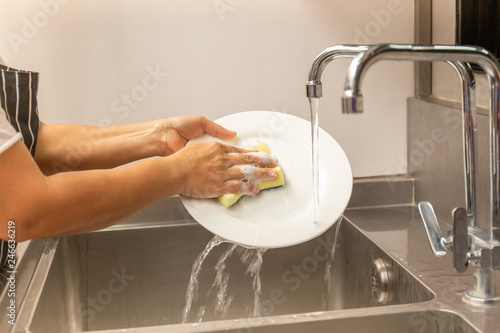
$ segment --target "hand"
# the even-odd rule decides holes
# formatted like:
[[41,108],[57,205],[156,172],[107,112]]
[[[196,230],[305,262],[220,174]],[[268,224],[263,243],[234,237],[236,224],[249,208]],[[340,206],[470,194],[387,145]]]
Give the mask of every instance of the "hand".
[[275,168],[278,160],[268,155],[264,157],[260,154],[249,153],[253,151],[215,142],[191,143],[171,156],[177,161],[179,170],[182,170],[184,174],[181,194],[191,197],[200,198],[216,197],[228,193],[233,193],[245,195],[253,195],[259,193],[258,181],[274,179],[277,175]]
[[202,116],[179,116],[161,120],[157,127],[160,133],[161,150],[164,156],[167,156],[176,152],[185,146],[188,141],[205,133],[217,138],[225,140],[230,139],[236,136],[236,132],[226,129]]

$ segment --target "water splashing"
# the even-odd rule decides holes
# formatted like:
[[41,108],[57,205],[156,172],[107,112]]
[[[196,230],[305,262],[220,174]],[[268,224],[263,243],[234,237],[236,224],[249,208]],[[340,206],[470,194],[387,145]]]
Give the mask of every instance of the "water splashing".
[[224,319],[227,315],[228,310],[231,303],[234,297],[232,296],[227,297],[227,289],[229,278],[229,274],[225,272],[227,259],[232,255],[237,246],[236,244],[232,244],[221,256],[218,261],[215,267],[216,275],[212,288],[218,288],[218,292],[215,298],[215,313],[221,313],[221,318]]
[[[249,275],[252,279],[253,300],[250,312],[247,313],[248,317],[258,317],[262,314],[261,303],[261,282],[260,273],[263,263],[263,255],[267,249],[257,248],[244,248],[231,243],[219,258],[215,266],[216,274],[212,285],[207,295],[209,295],[214,291],[215,296],[214,303],[214,314],[219,315],[221,319],[226,319],[228,316],[229,309],[234,299],[234,295],[228,295],[228,286],[230,278],[229,273],[226,272],[226,265],[228,260],[234,253],[236,249],[241,250],[240,261],[245,267],[245,275]],[[201,266],[213,248],[224,242],[229,242],[219,237],[215,236],[207,245],[194,262],[189,284],[186,293],[186,302],[183,313],[182,324],[188,321],[190,312],[193,304],[198,298],[199,277],[201,270]],[[195,321],[197,323],[201,323],[208,309],[204,305],[199,308]]]
[[[336,226],[334,238],[330,251],[329,258],[326,262],[324,273],[324,279],[326,286],[326,295],[327,295],[326,299],[332,295],[332,291],[333,285],[335,278],[331,275],[331,270],[334,260],[337,244],[341,223],[344,218],[343,214],[336,223]],[[323,306],[325,311],[327,308],[327,303],[325,299]]]
[[252,285],[254,293],[254,302],[253,309],[250,314],[250,317],[259,317],[261,314],[261,282],[260,273],[263,263],[263,255],[267,249],[259,248],[253,249],[246,249],[241,257],[241,262],[247,265],[247,268],[245,274],[250,275],[253,279]]
[[186,304],[183,311],[182,323],[186,323],[188,319],[191,308],[193,301],[196,301],[198,297],[198,289],[199,283],[198,278],[201,270],[202,264],[212,249],[224,242],[225,241],[222,237],[215,236],[206,246],[204,250],[199,254],[194,263],[187,290],[186,295]]
[[204,315],[205,313],[205,306],[201,306],[199,309],[198,314],[197,314],[195,322],[197,323],[201,323]]

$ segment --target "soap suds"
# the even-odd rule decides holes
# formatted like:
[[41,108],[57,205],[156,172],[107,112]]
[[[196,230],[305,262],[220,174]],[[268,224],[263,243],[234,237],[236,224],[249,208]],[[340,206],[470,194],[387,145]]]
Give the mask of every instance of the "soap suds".
[[253,164],[246,164],[244,165],[238,165],[235,167],[239,168],[243,175],[243,179],[242,180],[251,184],[255,184],[257,183],[255,179],[255,171],[258,166],[257,166]]
[[259,157],[262,163],[266,165],[278,165],[278,159],[274,156],[262,151],[257,151],[259,152],[253,152],[247,153],[247,154]]

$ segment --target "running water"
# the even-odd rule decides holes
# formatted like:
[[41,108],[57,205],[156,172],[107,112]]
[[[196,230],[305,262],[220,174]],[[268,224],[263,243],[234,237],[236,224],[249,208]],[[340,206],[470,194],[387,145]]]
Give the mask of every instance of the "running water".
[[[219,258],[215,266],[216,273],[214,281],[207,295],[210,294],[215,294],[214,307],[214,314],[220,316],[220,319],[227,319],[229,309],[234,299],[234,295],[228,295],[228,283],[231,276],[226,271],[226,265],[229,258],[235,253],[241,253],[239,260],[245,267],[245,275],[249,275],[252,280],[253,300],[252,305],[247,308],[247,317],[261,317],[263,312],[261,298],[262,289],[260,273],[263,265],[263,255],[267,249],[261,248],[244,248],[234,244],[229,244],[228,247]],[[193,265],[193,269],[191,275],[185,298],[186,302],[183,313],[182,323],[188,322],[190,312],[193,304],[198,298],[199,277],[203,263],[211,251],[217,246],[224,242],[229,242],[215,235],[206,246],[204,250],[198,256]],[[328,310],[329,298],[331,297],[335,278],[332,276],[331,271],[336,251],[340,228],[344,216],[342,215],[336,223],[336,228],[333,241],[329,253],[329,258],[326,262],[324,272],[324,279],[326,291],[323,295],[323,310]],[[194,323],[198,323],[202,322],[206,312],[210,311],[205,304],[198,309]]]
[[324,279],[326,286],[326,297],[323,303],[323,311],[328,309],[328,305],[326,300],[332,295],[332,289],[334,281],[334,277],[332,277],[331,270],[335,255],[337,242],[341,224],[344,218],[343,214],[336,223],[336,226],[334,238],[330,251],[329,258],[326,263],[324,273]]
[[254,302],[253,309],[250,314],[250,317],[259,317],[261,314],[261,282],[260,273],[263,263],[263,255],[267,249],[259,248],[251,249],[247,247],[241,257],[241,263],[248,265],[245,274],[247,275],[249,274],[253,279],[252,285],[254,293]]
[[320,225],[319,206],[319,98],[309,98],[310,106],[311,123],[312,143],[312,158],[313,180],[313,194],[314,216],[314,225]]
[[196,301],[198,297],[198,289],[199,283],[198,278],[201,270],[202,264],[212,249],[224,242],[225,240],[220,237],[216,236],[206,245],[204,250],[200,253],[194,263],[187,290],[186,295],[186,304],[183,311],[182,323],[186,323],[189,317],[189,315],[193,301]]
[[[223,254],[219,258],[215,266],[216,276],[208,294],[215,289],[214,313],[220,315],[220,319],[225,319],[228,315],[229,308],[234,298],[234,295],[228,295],[228,290],[229,275],[226,271],[226,263],[238,247],[236,244],[230,244]],[[260,273],[263,263],[263,255],[267,249],[255,248],[242,248],[243,250],[239,260],[246,268],[245,275],[249,275],[253,279],[252,288],[254,294],[252,308],[247,317],[258,317],[262,314],[261,303],[261,282]],[[197,257],[194,263],[186,294],[186,303],[183,313],[182,323],[187,323],[193,303],[197,300],[198,296],[199,277],[202,265],[212,249],[222,243],[227,241],[217,236],[215,236],[206,246],[202,253]],[[201,323],[206,312],[206,306],[201,306],[196,316],[195,323]]]
[[229,278],[229,274],[225,272],[227,259],[232,255],[237,246],[236,244],[232,244],[221,256],[218,261],[215,267],[216,275],[212,288],[218,288],[218,292],[215,298],[215,313],[221,313],[221,320],[227,317],[228,310],[231,303],[233,299],[233,296],[227,296],[227,289]]

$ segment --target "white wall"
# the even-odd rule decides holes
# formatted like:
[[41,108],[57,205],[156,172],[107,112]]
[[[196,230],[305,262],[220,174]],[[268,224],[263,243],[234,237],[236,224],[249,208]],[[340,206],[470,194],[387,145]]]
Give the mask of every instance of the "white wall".
[[[413,43],[413,0],[375,0],[353,1],[327,0],[94,0],[0,0],[0,53],[9,65],[41,72],[41,83],[39,93],[41,118],[45,121],[100,125],[128,123],[186,114],[202,114],[213,119],[232,113],[247,110],[278,110],[308,119],[309,111],[305,90],[308,69],[315,56],[326,47],[340,43],[375,43],[380,42]],[[412,95],[412,63],[378,63],[370,70],[364,81],[365,111],[364,115],[342,115],[340,108],[340,98],[348,61],[340,61],[327,68],[323,77],[324,97],[321,101],[320,125],[340,143],[350,159],[355,177],[406,172],[406,98]],[[149,70],[162,72],[157,81],[148,78]],[[126,97],[135,94],[135,101]],[[141,89],[144,84],[151,90]]]

